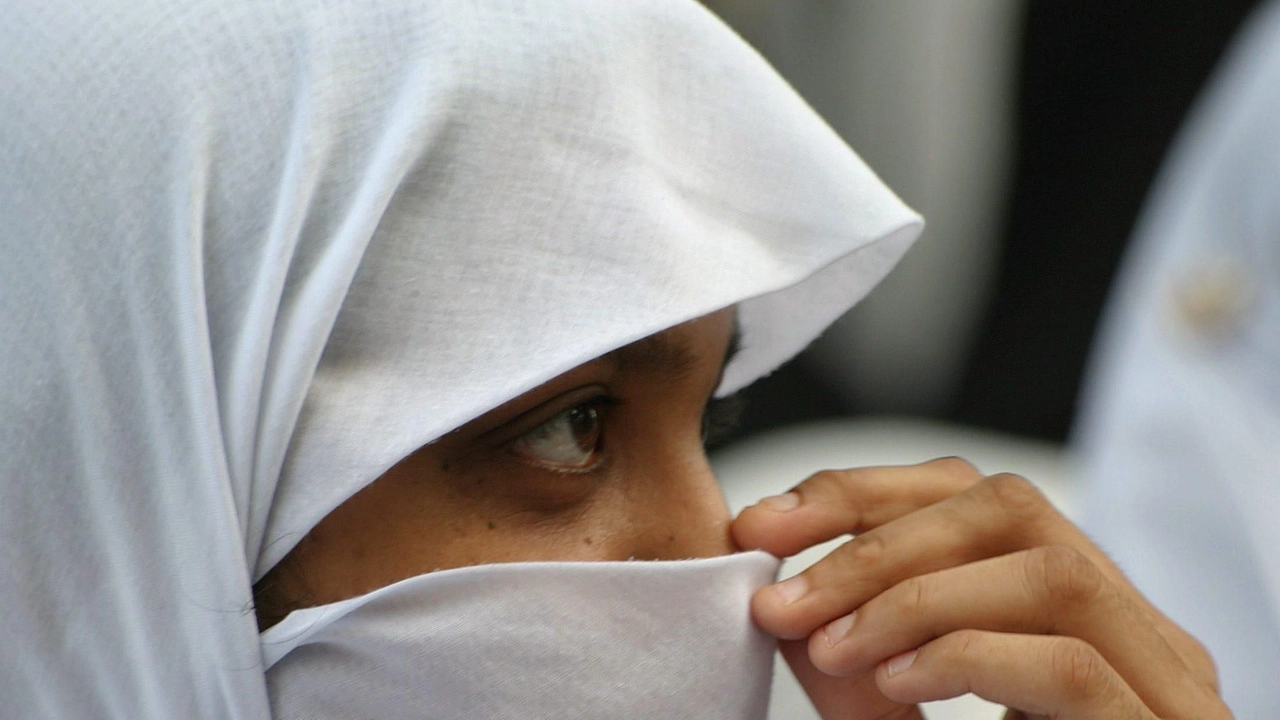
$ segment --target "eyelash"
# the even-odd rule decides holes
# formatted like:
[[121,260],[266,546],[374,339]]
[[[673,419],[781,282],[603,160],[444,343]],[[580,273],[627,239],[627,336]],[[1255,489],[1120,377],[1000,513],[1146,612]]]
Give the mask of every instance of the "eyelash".
[[702,438],[704,447],[711,448],[717,447],[730,439],[741,424],[746,406],[746,399],[740,394],[734,394],[725,397],[712,399],[705,407],[702,424]]
[[[589,472],[599,467],[604,461],[603,453],[608,427],[609,410],[622,402],[619,398],[602,394],[577,403],[554,414],[538,425],[524,432],[509,443],[511,450],[524,461],[555,472],[574,474]],[[538,457],[536,452],[518,450],[522,442],[526,447],[535,440],[535,433],[578,411],[594,412],[599,426],[596,452],[600,457],[580,467],[556,462],[545,457]],[[705,407],[702,418],[701,433],[704,447],[715,447],[729,439],[740,424],[746,401],[739,393],[728,397],[711,399]]]
[[[590,472],[598,468],[604,461],[603,452],[608,410],[621,401],[609,395],[599,395],[576,403],[552,415],[544,421],[513,439],[508,445],[511,451],[523,461],[553,472],[568,474],[578,474]],[[579,466],[568,462],[560,462],[545,455],[540,455],[532,446],[535,442],[546,441],[552,431],[567,429],[551,427],[561,421],[573,422],[572,415],[581,412],[592,413],[597,427],[596,431],[595,446],[591,451],[593,458]],[[523,444],[525,451],[520,449]]]

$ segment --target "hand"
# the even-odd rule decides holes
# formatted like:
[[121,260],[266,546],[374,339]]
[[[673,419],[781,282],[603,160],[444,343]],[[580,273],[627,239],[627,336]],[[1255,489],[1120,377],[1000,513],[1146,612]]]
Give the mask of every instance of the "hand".
[[918,465],[818,472],[786,495],[768,498],[742,512],[731,527],[735,540],[744,549],[760,548],[782,558],[849,532],[856,537],[794,578],[759,590],[752,599],[752,614],[761,628],[783,640],[782,652],[823,718],[830,720],[921,718],[917,703],[954,697],[969,692],[1011,708],[1010,716],[1041,715],[1067,720],[1136,719],[1224,719],[1232,717],[1219,697],[1214,663],[1199,643],[1152,606],[1086,536],[1060,514],[1031,483],[1015,475],[982,476],[964,460],[949,458]]

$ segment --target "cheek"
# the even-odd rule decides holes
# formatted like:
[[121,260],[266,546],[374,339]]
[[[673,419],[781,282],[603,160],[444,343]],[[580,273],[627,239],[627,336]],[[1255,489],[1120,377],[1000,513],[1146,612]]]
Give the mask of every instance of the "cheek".
[[474,462],[450,472],[437,474],[428,484],[416,481],[406,486],[401,502],[382,502],[380,539],[400,557],[398,564],[405,577],[432,570],[493,563],[536,561],[625,559],[618,538],[632,534],[621,473],[608,466],[597,472],[576,474],[531,470],[501,457],[497,462]]
[[[603,471],[584,476],[539,479],[532,490],[526,482],[518,493],[489,494],[467,507],[464,524],[455,520],[455,532],[431,550],[439,567],[501,562],[564,560],[569,561],[601,561],[677,559],[723,555],[735,550],[728,531],[730,514],[700,444],[644,443],[645,451],[618,453]],[[570,491],[555,485],[566,481],[590,484]],[[560,504],[552,500],[576,499]],[[502,482],[495,478],[485,484]]]
[[668,415],[661,419],[617,428],[609,461],[595,471],[581,474],[562,474],[526,468],[502,455],[466,463],[449,461],[424,452],[402,463],[333,511],[299,544],[286,563],[299,586],[284,593],[304,606],[331,603],[430,571],[490,563],[533,561],[584,561],[674,559],[713,556],[732,552],[728,510],[704,454],[694,423],[673,423]]
[[619,535],[619,554],[640,559],[673,559],[716,556],[734,551],[728,529],[731,517],[718,483],[707,461],[700,442],[685,442],[650,446],[665,449],[647,452],[628,463],[630,474],[627,480],[625,497],[613,510],[612,524],[627,530]]
[[595,496],[609,483],[608,473],[597,472],[583,473],[560,473],[517,469],[498,468],[482,472],[473,473],[448,484],[452,489],[442,501],[449,507],[449,515],[473,519],[483,516],[485,520],[491,520],[492,516],[527,515],[532,519],[542,518],[548,521],[574,516],[597,500]]

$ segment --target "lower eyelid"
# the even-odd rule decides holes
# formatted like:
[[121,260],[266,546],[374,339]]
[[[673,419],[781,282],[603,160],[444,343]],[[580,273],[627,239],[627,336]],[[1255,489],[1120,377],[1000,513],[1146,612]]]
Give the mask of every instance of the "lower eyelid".
[[[534,473],[534,475],[526,475],[524,494],[539,496],[544,494],[557,495],[575,487],[577,491],[583,491],[596,485],[595,478],[602,472],[607,472],[611,459],[607,453],[602,452],[589,464],[580,468],[566,467],[559,467],[530,460],[512,452],[509,456],[522,470],[515,472]],[[537,481],[538,477],[545,478],[544,482],[554,478],[564,478],[559,482],[552,482],[548,484],[542,484]]]
[[[562,474],[578,474],[592,471],[598,467],[604,454],[603,445],[606,422],[606,407],[613,404],[609,398],[598,398],[579,403],[559,412],[548,420],[506,443],[507,450],[524,463],[534,467]],[[597,425],[594,431],[595,443],[590,455],[597,456],[586,464],[579,466],[568,463],[562,463],[546,457],[541,457],[531,448],[523,452],[517,448],[522,444],[528,445],[526,439],[540,430],[583,408],[590,408],[594,413]],[[572,432],[572,424],[567,424],[565,428],[559,428],[563,432]]]

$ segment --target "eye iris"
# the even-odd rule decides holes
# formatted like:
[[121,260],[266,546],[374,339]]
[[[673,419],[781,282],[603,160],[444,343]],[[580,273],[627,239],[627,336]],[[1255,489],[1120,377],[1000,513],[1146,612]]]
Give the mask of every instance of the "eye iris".
[[571,432],[579,449],[585,452],[589,452],[595,450],[598,441],[599,429],[599,413],[596,408],[588,406],[578,406],[569,411],[566,418]]
[[512,447],[517,453],[540,464],[569,469],[585,469],[596,461],[602,426],[599,409],[589,404],[583,404],[563,412],[520,438]]

